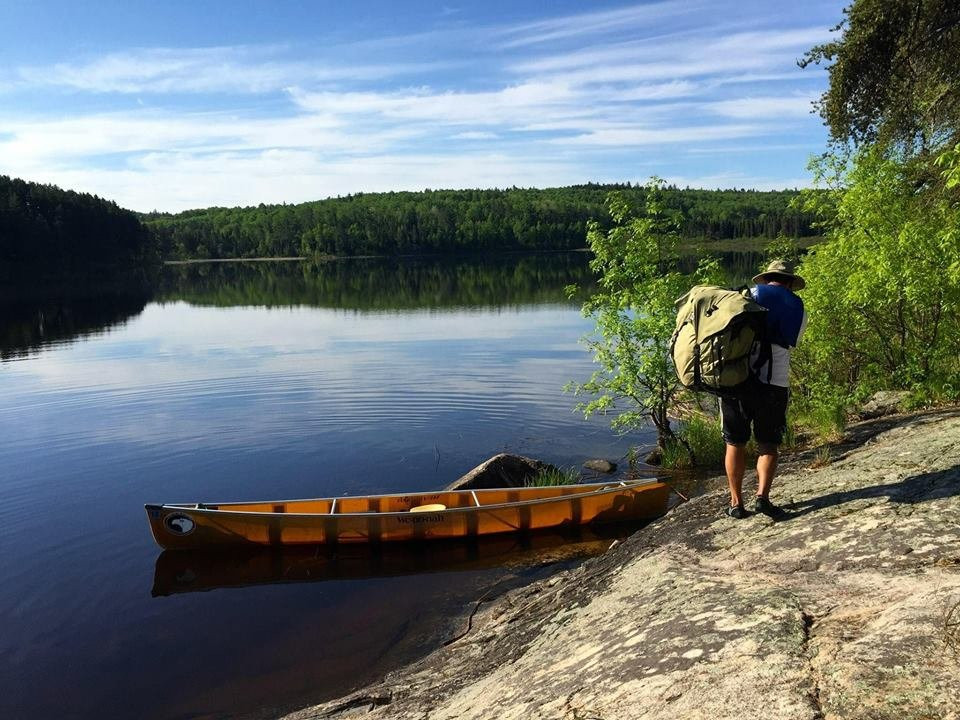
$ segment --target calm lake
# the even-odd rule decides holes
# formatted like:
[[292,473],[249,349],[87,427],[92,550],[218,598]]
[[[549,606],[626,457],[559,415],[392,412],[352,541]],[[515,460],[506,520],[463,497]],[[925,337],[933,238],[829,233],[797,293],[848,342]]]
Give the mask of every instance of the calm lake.
[[[593,362],[577,340],[592,327],[563,287],[592,284],[585,253],[439,261],[347,260],[325,263],[258,263],[169,266],[158,283],[77,291],[39,287],[7,292],[0,321],[0,551],[0,718],[201,718],[257,717],[341,694],[458,633],[444,618],[462,617],[491,586],[539,573],[538,565],[565,557],[554,548],[517,548],[515,540],[427,557],[417,552],[379,558],[294,553],[180,560],[162,555],[149,534],[143,503],[254,500],[439,489],[496,452],[510,451],[577,468],[588,457],[622,458],[629,445],[652,442],[652,436],[615,437],[603,418],[585,422],[562,385],[589,376]],[[583,553],[610,543],[599,540],[581,543]]]

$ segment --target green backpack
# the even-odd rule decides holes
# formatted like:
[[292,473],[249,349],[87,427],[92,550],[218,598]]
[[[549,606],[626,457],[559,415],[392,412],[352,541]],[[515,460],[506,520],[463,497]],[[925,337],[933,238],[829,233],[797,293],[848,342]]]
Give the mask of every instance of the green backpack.
[[[769,344],[764,342],[767,309],[752,299],[748,289],[736,290],[714,286],[703,285],[694,287],[675,302],[678,311],[675,331],[671,341],[671,355],[680,382],[689,389],[725,396],[735,396],[737,392],[750,378],[753,371],[750,364],[751,352],[756,342],[769,351]],[[765,358],[761,357],[756,364],[761,366]]]

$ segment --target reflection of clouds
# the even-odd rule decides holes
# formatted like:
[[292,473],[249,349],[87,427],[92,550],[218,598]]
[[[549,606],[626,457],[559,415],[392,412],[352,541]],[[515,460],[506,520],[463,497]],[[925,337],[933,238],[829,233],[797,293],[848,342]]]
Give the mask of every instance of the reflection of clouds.
[[461,429],[469,433],[493,423],[507,433],[510,427],[551,427],[561,422],[580,422],[569,412],[576,401],[560,389],[567,380],[585,378],[591,370],[590,359],[577,340],[591,325],[573,308],[547,307],[505,312],[493,310],[448,312],[350,313],[314,308],[255,309],[243,308],[199,308],[179,303],[148,306],[142,315],[113,334],[51,350],[0,376],[0,426],[27,412],[34,420],[32,436],[66,448],[120,442],[162,446],[166,455],[213,447],[244,449],[310,440],[327,447],[359,434],[368,442],[396,442],[397,433],[406,433],[411,444],[423,444],[440,430]]

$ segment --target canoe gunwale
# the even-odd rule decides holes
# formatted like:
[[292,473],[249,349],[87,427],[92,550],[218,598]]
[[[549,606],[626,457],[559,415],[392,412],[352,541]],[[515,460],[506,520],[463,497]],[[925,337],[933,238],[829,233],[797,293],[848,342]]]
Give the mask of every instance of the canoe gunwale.
[[[564,494],[549,497],[510,501],[486,505],[474,505],[444,508],[431,513],[474,513],[483,511],[560,502],[631,490],[643,490],[654,486],[667,484],[657,479],[645,479],[640,481],[615,481],[608,483],[593,483],[575,487],[587,487],[592,488],[583,492]],[[317,518],[332,517],[340,518],[387,517],[404,517],[410,514],[410,510],[394,511],[341,513],[319,513],[259,511],[251,511],[202,507],[206,505],[218,506],[218,503],[148,504],[144,508],[163,509],[201,514],[215,517],[231,513],[247,517],[256,516],[313,517]],[[436,494],[444,492],[469,493],[498,492],[520,490],[524,488],[487,488],[475,490],[430,491],[363,496],[348,496],[352,499],[363,497],[386,498]],[[274,504],[279,501],[245,501],[222,504],[233,507],[247,505]],[[297,500],[288,500],[283,503],[310,502],[333,500],[337,498],[309,498]]]

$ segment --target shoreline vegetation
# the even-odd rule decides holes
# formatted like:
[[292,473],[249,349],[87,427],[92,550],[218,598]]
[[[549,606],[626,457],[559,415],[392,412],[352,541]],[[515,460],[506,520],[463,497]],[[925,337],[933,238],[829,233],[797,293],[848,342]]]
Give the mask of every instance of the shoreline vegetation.
[[[155,235],[165,259],[295,256],[417,255],[464,252],[570,250],[583,247],[588,222],[595,221],[606,227],[612,221],[604,204],[610,192],[619,192],[630,202],[642,205],[647,193],[646,187],[629,184],[596,184],[542,189],[428,190],[417,192],[364,193],[291,205],[262,205],[255,207],[198,209],[174,214],[153,212],[139,216]],[[800,191],[703,190],[671,186],[665,189],[666,202],[683,217],[682,234],[686,239],[806,237],[818,234],[813,227],[814,215],[792,204]]]
[[[351,260],[412,259],[421,260],[469,257],[548,255],[568,253],[593,253],[589,246],[562,249],[474,251],[458,251],[429,253],[340,255],[325,254],[309,256],[262,256],[219,258],[196,258],[161,261],[164,266],[229,263],[302,262],[327,262]],[[690,238],[687,244],[680,248],[681,254],[692,255],[704,251],[715,253],[763,253],[771,241],[766,237],[746,237],[741,238]],[[791,239],[793,244],[798,250],[807,250],[823,240],[818,234]]]
[[[175,213],[136,213],[98,196],[0,175],[0,273],[9,278],[41,277],[117,269],[152,269],[164,262],[241,259],[270,260],[376,257],[422,257],[479,253],[583,251],[589,221],[606,228],[612,222],[604,203],[614,190],[631,203],[643,204],[646,188],[629,184],[598,184],[542,189],[468,190],[427,190],[419,192],[365,193],[292,205],[265,205],[243,208],[209,208]],[[687,248],[707,245],[722,250],[725,244],[753,242],[787,236],[806,242],[815,241],[820,232],[814,228],[815,214],[795,204],[800,191],[703,190],[670,186],[664,189],[665,202],[681,217],[681,235]]]

